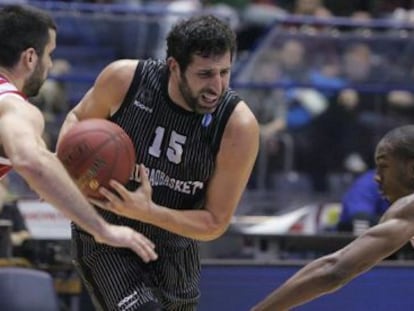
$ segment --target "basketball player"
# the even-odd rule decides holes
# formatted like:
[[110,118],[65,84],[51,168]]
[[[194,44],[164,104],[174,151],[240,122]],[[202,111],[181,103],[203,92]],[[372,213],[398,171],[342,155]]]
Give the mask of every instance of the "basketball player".
[[57,208],[91,234],[96,242],[108,244],[119,247],[128,247],[135,251],[146,262],[156,259],[153,243],[137,232],[127,227],[113,226],[104,221],[77,188],[56,156],[48,151],[42,137],[42,133],[44,129],[44,120],[40,110],[28,102],[27,97],[36,95],[47,75],[48,71],[52,65],[51,54],[55,48],[56,36],[56,27],[52,19],[43,12],[33,8],[17,6],[7,6],[0,10],[0,157],[0,175],[3,176],[13,168],[21,175],[30,186],[41,197]]
[[[145,266],[140,259],[125,251],[116,249],[103,252],[102,247],[76,225],[72,228],[78,264],[99,310],[175,310],[185,311],[196,310],[199,293],[200,266],[198,248],[198,241],[208,241],[220,237],[227,228],[245,187],[258,151],[259,134],[257,121],[246,104],[229,86],[230,75],[235,48],[235,35],[227,24],[212,16],[199,16],[177,23],[167,36],[167,60],[121,60],[111,63],[100,73],[92,87],[68,115],[63,125],[61,134],[65,133],[75,122],[89,118],[106,118],[118,124],[129,134],[135,145],[137,155],[136,170],[127,188],[113,180],[111,184],[112,189],[99,189],[109,203],[93,202],[103,208],[102,213],[109,222],[128,225],[152,239],[157,246],[159,259]],[[110,190],[116,190],[119,196],[113,194]]]
[[254,311],[277,311],[288,310],[293,307],[300,305],[324,294],[338,289],[353,279],[396,251],[409,241],[414,235],[414,196],[413,192],[414,186],[414,125],[409,125],[390,130],[381,140],[377,146],[375,156],[377,171],[375,178],[379,184],[383,194],[392,204],[383,216],[379,224],[369,229],[346,247],[332,254],[320,258],[308,264],[253,308]]

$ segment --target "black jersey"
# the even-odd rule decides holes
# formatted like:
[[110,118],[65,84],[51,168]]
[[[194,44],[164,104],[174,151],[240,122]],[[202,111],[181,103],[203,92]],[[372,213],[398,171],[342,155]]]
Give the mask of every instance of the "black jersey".
[[[208,182],[214,170],[216,157],[219,149],[223,132],[228,120],[236,105],[241,100],[235,92],[231,90],[225,91],[216,110],[210,114],[201,114],[185,110],[172,102],[167,92],[168,72],[165,61],[146,60],[141,61],[137,67],[132,83],[120,108],[112,117],[111,121],[117,123],[128,133],[135,145],[137,157],[137,166],[128,186],[131,190],[139,184],[138,164],[142,163],[147,167],[149,177],[153,190],[153,201],[158,204],[173,209],[199,209],[203,207]],[[156,243],[168,241],[174,244],[186,246],[185,238],[176,237],[170,241],[172,233],[135,221],[124,219],[124,224],[128,224],[151,239]]]
[[[225,92],[216,110],[211,114],[199,114],[182,109],[171,101],[167,91],[168,73],[166,64],[162,61],[147,60],[139,63],[133,80],[125,98],[118,111],[111,117],[111,121],[117,123],[128,133],[135,145],[137,157],[136,161],[137,165],[143,163],[147,168],[153,191],[152,199],[156,203],[172,209],[202,209],[208,184],[214,171],[216,158],[226,124],[240,98],[231,89]],[[154,242],[159,259],[147,265],[136,259],[136,255],[130,251],[111,247],[96,243],[92,237],[76,226],[72,229],[73,241],[74,262],[80,274],[85,280],[96,306],[105,310],[123,310],[125,304],[133,310],[152,304],[161,305],[165,310],[182,311],[196,311],[199,294],[200,264],[197,242],[152,225],[116,215],[108,211],[99,209],[99,211],[108,222],[129,226],[146,236]],[[131,190],[138,188],[140,180],[137,166],[127,187]]]

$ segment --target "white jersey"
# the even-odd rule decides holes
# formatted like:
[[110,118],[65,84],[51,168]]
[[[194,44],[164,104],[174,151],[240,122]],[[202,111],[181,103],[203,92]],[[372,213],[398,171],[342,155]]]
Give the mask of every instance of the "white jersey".
[[[21,92],[11,83],[5,78],[1,76],[0,77],[0,100],[5,96],[11,96],[9,95],[17,96],[26,100],[26,96]],[[12,168],[10,160],[6,158],[0,156],[0,179],[4,177]]]

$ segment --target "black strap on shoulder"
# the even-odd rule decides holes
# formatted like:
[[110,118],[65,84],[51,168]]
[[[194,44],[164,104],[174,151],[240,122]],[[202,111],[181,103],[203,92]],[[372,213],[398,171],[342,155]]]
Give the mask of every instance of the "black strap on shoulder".
[[129,103],[133,100],[134,100],[139,88],[139,84],[141,83],[142,72],[144,64],[144,61],[139,61],[139,62],[135,71],[133,79],[125,97],[123,104],[125,103]]
[[131,83],[120,107],[111,118],[111,119],[115,117],[118,114],[127,106],[136,99],[135,98],[135,97],[139,89],[139,86],[141,82],[142,72],[144,64],[145,61],[139,61],[134,73],[134,75]]
[[214,154],[217,154],[220,148],[222,138],[224,131],[229,119],[235,108],[237,104],[241,101],[241,99],[238,95],[232,97],[226,106],[220,121],[214,134],[213,141],[213,150]]

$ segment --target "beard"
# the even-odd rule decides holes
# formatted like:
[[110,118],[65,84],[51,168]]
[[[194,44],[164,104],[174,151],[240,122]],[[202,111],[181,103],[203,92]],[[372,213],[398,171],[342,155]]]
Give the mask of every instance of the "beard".
[[[194,112],[200,114],[204,114],[211,113],[216,109],[214,108],[216,107],[212,108],[205,107],[200,104],[200,100],[199,98],[200,96],[194,94],[190,87],[188,83],[188,81],[184,75],[181,75],[181,80],[178,85],[179,90],[181,94],[181,95],[189,108]],[[206,90],[202,90],[198,93],[202,93]],[[216,101],[219,102],[220,98]],[[205,91],[208,92],[208,90]],[[221,97],[222,93],[221,95],[219,97]]]
[[197,96],[194,96],[188,84],[188,82],[185,76],[181,74],[181,80],[178,85],[181,94],[184,100],[188,106],[191,110],[197,113],[204,113],[198,111],[199,105]]
[[23,88],[23,92],[26,96],[31,97],[36,96],[39,92],[39,91],[45,80],[44,75],[44,70],[43,66],[39,62],[36,66],[34,71],[30,77],[26,80],[24,85]]

